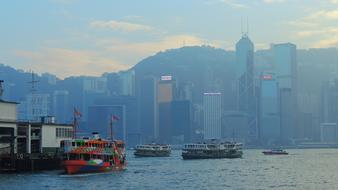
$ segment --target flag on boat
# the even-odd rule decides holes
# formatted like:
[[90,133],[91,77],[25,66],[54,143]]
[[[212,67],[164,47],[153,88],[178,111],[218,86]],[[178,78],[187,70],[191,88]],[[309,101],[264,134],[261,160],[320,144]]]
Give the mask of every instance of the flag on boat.
[[77,116],[82,117],[81,111],[80,113],[74,106],[74,115]]
[[113,115],[112,116],[112,121],[118,121],[119,119],[117,116]]
[[121,164],[120,163],[119,157],[119,153],[116,146],[117,146],[114,142],[113,149],[114,147],[113,153],[113,155],[114,163],[117,165]]

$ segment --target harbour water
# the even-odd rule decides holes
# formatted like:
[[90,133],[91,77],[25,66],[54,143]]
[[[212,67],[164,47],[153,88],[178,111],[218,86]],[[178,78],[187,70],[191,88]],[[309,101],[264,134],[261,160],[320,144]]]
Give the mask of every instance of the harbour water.
[[289,149],[289,155],[279,156],[266,156],[261,153],[262,150],[244,150],[243,159],[224,159],[202,160],[181,160],[180,151],[173,151],[171,157],[151,158],[133,158],[132,151],[128,151],[128,163],[127,170],[120,172],[108,173],[75,175],[71,176],[60,174],[61,171],[53,171],[32,173],[12,174],[0,174],[0,190],[23,189],[51,189],[55,190],[72,189],[79,189],[83,190],[90,189],[162,189],[190,189],[194,190],[199,189],[338,189],[338,149]]

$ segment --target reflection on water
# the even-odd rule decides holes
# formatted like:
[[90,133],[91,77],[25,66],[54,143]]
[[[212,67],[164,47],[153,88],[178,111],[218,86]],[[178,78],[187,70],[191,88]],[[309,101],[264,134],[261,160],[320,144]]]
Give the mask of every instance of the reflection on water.
[[128,163],[127,170],[121,172],[101,173],[97,174],[65,175],[60,171],[52,171],[35,173],[15,174],[0,174],[0,189],[51,189],[55,190],[68,189],[159,189],[264,189],[338,189],[338,149],[308,149],[306,150],[287,150],[291,155],[277,156],[266,156],[261,153],[261,150],[244,150],[244,155],[242,159],[187,160],[182,160],[180,156],[180,151],[173,151],[172,157],[156,158],[133,158],[132,152],[128,152]]

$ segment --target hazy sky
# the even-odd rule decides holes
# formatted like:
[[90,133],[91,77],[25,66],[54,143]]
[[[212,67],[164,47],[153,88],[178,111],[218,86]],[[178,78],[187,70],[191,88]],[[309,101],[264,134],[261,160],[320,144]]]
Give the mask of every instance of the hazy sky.
[[199,45],[206,44],[225,49],[234,49],[234,45],[241,35],[241,19],[246,29],[246,18],[249,17],[249,35],[257,49],[268,48],[270,43],[289,42],[295,43],[299,48],[322,47],[337,47],[338,41],[338,0],[30,0],[11,0],[1,1],[0,12],[0,62],[21,69],[27,70],[31,69],[39,73],[44,72],[49,72],[61,77],[73,75],[99,75],[103,73],[121,70],[129,68],[142,59],[162,50],[180,47],[184,45]]

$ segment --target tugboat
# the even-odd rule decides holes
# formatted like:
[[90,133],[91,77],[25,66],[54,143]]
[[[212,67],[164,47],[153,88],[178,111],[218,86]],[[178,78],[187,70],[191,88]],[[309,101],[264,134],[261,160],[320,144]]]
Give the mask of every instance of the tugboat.
[[67,174],[89,173],[98,172],[103,172],[120,170],[124,170],[126,165],[126,160],[125,145],[123,141],[117,140],[109,140],[101,139],[98,133],[93,133],[93,138],[91,139],[87,138],[81,139],[66,140],[61,142],[61,147],[63,150],[64,159],[63,162],[63,166]]
[[284,151],[286,150],[278,149],[270,149],[272,150],[263,151],[262,153],[265,155],[288,155],[288,152]]
[[171,149],[170,145],[162,145],[153,143],[151,144],[138,145],[133,149],[135,150],[134,155],[137,157],[169,157],[171,153]]
[[243,154],[242,148],[242,144],[240,143],[230,142],[218,143],[213,142],[209,143],[197,143],[185,144],[183,149],[182,151],[182,155],[183,159],[204,159],[223,158],[241,158]]

